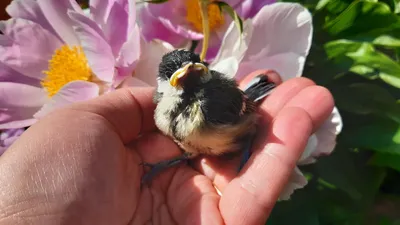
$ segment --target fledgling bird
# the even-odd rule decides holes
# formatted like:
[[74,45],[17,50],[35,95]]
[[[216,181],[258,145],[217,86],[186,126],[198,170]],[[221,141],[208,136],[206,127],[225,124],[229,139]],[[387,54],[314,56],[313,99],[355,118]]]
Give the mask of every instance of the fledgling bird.
[[235,80],[219,72],[209,69],[207,63],[201,61],[199,55],[184,49],[172,51],[164,55],[159,66],[158,81],[158,86],[154,96],[154,102],[157,103],[154,117],[156,125],[162,133],[172,138],[179,146],[183,152],[181,156],[154,164],[142,163],[152,169],[142,177],[142,183],[149,181],[158,173],[183,161],[194,158],[200,155],[219,156],[240,154],[245,152],[240,169],[249,158],[249,151],[255,136],[258,116],[257,112],[258,102],[268,95],[275,86],[265,75],[260,75],[254,78],[243,91],[238,86]]

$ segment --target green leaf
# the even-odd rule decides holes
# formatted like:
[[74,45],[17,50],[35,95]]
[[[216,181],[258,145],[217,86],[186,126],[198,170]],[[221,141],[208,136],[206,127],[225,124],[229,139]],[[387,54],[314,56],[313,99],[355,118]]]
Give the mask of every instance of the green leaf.
[[344,39],[340,39],[338,40],[332,41],[325,44],[324,46],[328,59],[332,59],[339,58],[344,56],[348,53],[357,51],[362,45],[362,43],[360,42],[356,42]]
[[348,128],[341,137],[342,143],[345,143],[350,146],[355,147],[367,148],[368,149],[383,153],[388,153],[400,155],[400,124],[387,119],[376,117],[369,117],[368,123],[361,123],[355,126]]
[[334,60],[337,63],[344,63],[350,66],[349,70],[352,72],[357,73],[366,77],[370,79],[375,79],[378,77],[387,83],[395,87],[400,88],[400,65],[389,57],[383,53],[376,50],[371,44],[359,42],[355,42],[341,39],[341,40],[332,41],[325,44],[325,49],[329,58]]
[[374,198],[385,177],[386,173],[383,169],[369,166],[366,163],[369,158],[369,152],[359,152],[353,151],[343,145],[339,144],[331,155],[319,159],[315,165],[315,176],[323,180],[336,187],[337,189],[326,188],[322,191],[313,193],[319,201],[320,216],[331,222],[322,224],[346,224],[351,225],[358,224],[362,225],[363,214],[367,211],[374,202]]
[[384,54],[377,51],[376,52],[374,48],[371,44],[365,43],[363,43],[357,51],[347,53],[346,55],[352,59],[353,59],[356,65],[362,65],[377,69],[381,71],[386,74],[390,74],[396,76],[400,78],[400,65],[394,61]]
[[344,149],[337,150],[341,147],[339,146],[330,156],[320,159],[316,165],[318,173],[321,179],[342,190],[346,192],[351,198],[355,200],[359,200],[362,198],[362,194],[360,190],[359,184],[363,183],[356,171],[358,171],[351,159],[350,153],[345,152]]
[[[370,162],[372,165],[388,167],[394,169],[398,171],[400,171],[400,155],[387,153],[377,153],[371,158]],[[400,131],[399,134],[400,136]]]
[[232,7],[228,4],[224,2],[220,1],[213,1],[213,2],[209,4],[215,4],[219,6],[221,12],[223,11],[227,12],[234,21],[236,26],[240,33],[241,35],[243,32],[243,23],[241,18],[240,17]]
[[382,2],[387,4],[390,8],[392,12],[395,12],[396,11],[396,7],[397,3],[395,0],[379,0]]
[[389,35],[395,38],[400,38],[400,17],[392,13],[390,7],[384,3],[367,1],[354,1],[350,6],[334,19],[325,24],[324,29],[337,38],[350,38],[362,41],[372,41],[383,34]]
[[352,2],[352,0],[320,0],[316,6],[316,10],[320,10],[325,9],[325,11],[329,12],[329,14],[333,15],[337,15],[344,11]]
[[298,225],[320,225],[319,221],[317,208],[310,195],[306,189],[302,189],[295,192],[289,201],[282,201],[277,203],[273,209],[269,218],[266,224],[267,225],[295,224]]
[[372,42],[374,45],[378,45],[390,47],[400,47],[400,39],[395,38],[392,36],[385,34],[383,34],[375,38]]
[[[345,54],[349,57],[354,61],[354,66],[360,66],[367,67],[378,72],[379,73],[379,77],[387,83],[392,85],[400,89],[400,65],[384,54],[375,50],[371,44],[363,43],[359,49],[355,52],[352,52]],[[352,71],[355,72],[356,70]]]
[[373,114],[386,117],[400,124],[400,105],[397,103],[395,98],[386,90],[378,85],[365,83],[355,83],[350,85],[344,86],[338,86],[331,89],[336,99],[336,103],[340,109],[350,112],[363,115]]

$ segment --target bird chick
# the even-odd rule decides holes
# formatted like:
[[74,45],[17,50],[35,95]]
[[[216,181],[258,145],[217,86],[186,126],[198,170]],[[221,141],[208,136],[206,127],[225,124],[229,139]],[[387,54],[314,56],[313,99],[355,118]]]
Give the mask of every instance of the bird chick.
[[152,169],[143,177],[142,182],[146,182],[163,170],[184,161],[201,155],[216,156],[223,156],[247,153],[240,167],[247,161],[250,148],[256,132],[257,118],[257,103],[266,96],[276,86],[264,75],[260,75],[254,78],[242,92],[235,80],[223,74],[208,68],[208,64],[201,61],[199,55],[187,50],[182,49],[170,52],[164,55],[159,66],[158,85],[154,97],[154,101],[157,105],[154,113],[155,124],[162,133],[170,137],[176,142],[183,152],[181,156],[154,164],[143,163]]

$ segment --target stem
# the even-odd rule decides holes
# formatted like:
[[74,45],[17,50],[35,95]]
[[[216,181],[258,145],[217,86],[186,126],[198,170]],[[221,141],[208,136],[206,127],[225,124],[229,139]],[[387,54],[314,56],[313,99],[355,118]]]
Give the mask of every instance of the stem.
[[200,56],[201,61],[204,61],[207,52],[209,39],[210,33],[209,29],[208,12],[207,5],[208,7],[208,0],[199,0],[200,7],[201,11],[202,20],[203,32],[203,37],[204,35],[202,49]]

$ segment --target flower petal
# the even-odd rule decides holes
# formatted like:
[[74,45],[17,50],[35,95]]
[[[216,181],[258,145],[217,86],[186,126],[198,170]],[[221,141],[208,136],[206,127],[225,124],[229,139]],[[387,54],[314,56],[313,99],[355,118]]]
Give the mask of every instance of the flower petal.
[[243,1],[235,7],[235,9],[239,15],[243,18],[251,18],[255,16],[265,5],[268,5],[276,2],[276,0],[245,0]]
[[81,45],[88,60],[88,62],[93,72],[97,77],[103,81],[108,82],[112,82],[114,75],[114,71],[115,59],[113,55],[112,50],[110,46],[106,41],[104,36],[101,30],[95,22],[89,18],[82,14],[73,11],[69,11],[68,13],[75,24],[74,29],[80,39]]
[[[275,4],[264,6],[253,19],[254,32],[251,39],[249,46],[243,61],[247,63],[256,61],[260,61],[264,62],[265,59],[274,58],[268,61],[276,61],[280,65],[269,65],[271,70],[272,68],[285,77],[293,77],[301,74],[304,66],[305,57],[308,55],[311,44],[312,36],[312,18],[310,12],[305,8],[299,4],[295,3],[275,3]],[[297,69],[286,68],[292,65],[284,62],[285,56],[289,56],[291,61],[297,62]],[[287,74],[281,74],[287,71],[296,71],[295,73]],[[267,68],[265,65],[263,68]]]
[[33,115],[46,103],[48,99],[43,89],[25,84],[14,83],[8,82],[0,82],[0,129],[19,128],[29,126],[35,122]]
[[259,69],[266,69],[264,68],[272,69],[278,72],[282,80],[285,81],[289,79],[294,77],[301,76],[305,61],[306,57],[297,54],[292,52],[278,54],[271,56],[267,56],[263,58],[254,59],[250,61],[243,62],[240,64],[239,69],[235,78],[240,79],[252,72]]
[[14,83],[8,82],[0,82],[0,108],[6,109],[19,108],[24,108],[22,107],[30,108],[34,108],[41,107],[47,100],[46,92],[41,88],[25,84]]
[[192,26],[188,23],[185,16],[187,11],[185,1],[177,0],[170,0],[165,3],[161,4],[150,4],[146,3],[149,11],[152,15],[158,18],[159,22],[165,26],[169,30],[176,34],[188,39],[198,40],[203,38],[202,33],[191,30]]
[[299,189],[304,187],[308,183],[306,178],[305,178],[303,174],[298,167],[296,167],[291,175],[291,176],[288,183],[283,190],[280,195],[279,200],[289,200],[291,195],[293,194],[296,189]]
[[24,128],[20,128],[16,129],[9,129],[1,131],[0,132],[0,156],[6,151],[8,147],[12,145],[25,130]]
[[[0,129],[14,129],[19,128],[28,127],[32,125],[37,122],[37,119],[33,118],[32,115],[38,110],[34,111],[27,111],[27,112],[22,110],[18,111],[5,111],[2,109],[0,109],[0,121],[5,121],[0,123]],[[23,113],[20,118],[14,115],[21,113],[19,112],[23,112]],[[29,115],[32,117],[27,117],[27,115]]]
[[[141,29],[141,32],[144,37],[146,41],[151,41],[155,39],[159,39],[167,42],[175,46],[181,46],[187,40],[183,37],[178,35],[172,31],[168,29],[160,22],[158,17],[154,16],[149,10],[147,3],[146,5],[138,7],[138,23]],[[150,24],[152,25],[145,25]]]
[[229,77],[234,77],[238,69],[239,64],[243,58],[245,54],[252,36],[253,31],[253,27],[250,20],[246,20],[243,24],[243,30],[242,37],[240,37],[240,34],[236,27],[234,23],[232,22],[226,33],[224,37],[219,51],[213,62],[210,64],[210,68],[225,74]]
[[121,47],[125,42],[127,40],[128,30],[128,14],[122,6],[117,2],[116,1],[111,9],[110,14],[104,26],[104,34],[110,45],[112,49],[112,51],[115,57],[117,57],[121,48]]
[[202,39],[203,38],[203,34],[190,29],[190,26],[186,24],[187,23],[181,21],[177,21],[177,18],[173,18],[176,20],[174,21],[167,19],[160,17],[162,18],[159,18],[160,23],[164,25],[167,29],[187,39],[198,40]]
[[343,123],[338,109],[335,106],[329,118],[321,125],[319,129],[315,132],[313,140],[308,142],[315,142],[312,144],[308,144],[305,152],[308,152],[308,154],[303,154],[298,163],[298,165],[303,165],[312,163],[316,161],[316,158],[322,155],[329,155],[334,149],[336,145],[336,139],[337,135],[342,131]]
[[7,13],[13,18],[17,18],[29,20],[40,25],[45,29],[51,32],[58,37],[58,36],[54,29],[47,20],[43,13],[42,12],[36,0],[13,0],[6,8]]
[[50,60],[55,50],[62,45],[61,41],[57,38],[49,31],[46,30],[39,25],[30,21],[22,19],[11,19],[6,21],[0,22],[0,28],[9,40],[11,41],[7,44],[3,41],[0,47],[0,61],[2,62],[11,68],[29,77],[40,79],[45,75],[41,72],[48,68],[48,60]]
[[101,25],[104,25],[107,20],[108,17],[111,10],[111,9],[116,1],[117,0],[90,0],[89,3],[90,12],[96,22]]
[[131,76],[136,65],[139,59],[141,52],[141,42],[145,42],[141,37],[138,25],[135,25],[135,29],[130,35],[128,39],[121,48],[119,56],[116,63],[117,71],[118,71],[115,77],[114,76],[113,86],[116,87],[128,76]]
[[137,24],[136,20],[137,14],[136,1],[134,0],[127,0],[129,1],[124,0],[120,0],[120,4],[121,4],[123,8],[128,7],[128,34],[131,34],[129,33],[134,32],[136,24]]
[[119,88],[132,87],[150,87],[150,85],[135,77],[128,77],[128,78],[124,80],[121,84]]
[[158,67],[161,62],[162,56],[167,53],[174,50],[173,46],[166,42],[158,40],[154,40],[148,43],[147,42],[143,43],[143,49],[142,54],[137,65],[136,64],[135,72],[134,76],[144,82],[154,87],[158,84],[156,80],[158,72]]
[[0,82],[4,82],[17,83],[26,84],[32,86],[38,87],[40,88],[41,87],[40,80],[38,79],[32,78],[25,76],[18,72],[5,65],[5,64],[0,62]]
[[41,118],[49,113],[53,110],[70,104],[76,102],[88,100],[94,98],[98,96],[100,90],[98,85],[94,83],[83,81],[74,81],[65,85],[58,93],[53,96],[51,100],[42,107],[33,117],[38,119]]
[[303,152],[297,163],[299,165],[314,163],[316,160],[313,158],[311,156],[316,149],[318,142],[317,138],[315,134],[314,134],[310,136],[304,151]]
[[67,13],[70,9],[79,12],[83,14],[82,10],[75,0],[37,0],[38,3],[44,15],[60,37],[69,45],[79,45],[79,40],[74,31],[72,26],[73,24]]
[[254,4],[255,6],[255,2],[259,2],[263,0],[254,1],[256,0],[244,0],[242,1],[234,7],[234,8],[236,12],[242,19],[246,19],[250,17],[248,16],[250,12],[250,10],[251,12]]

